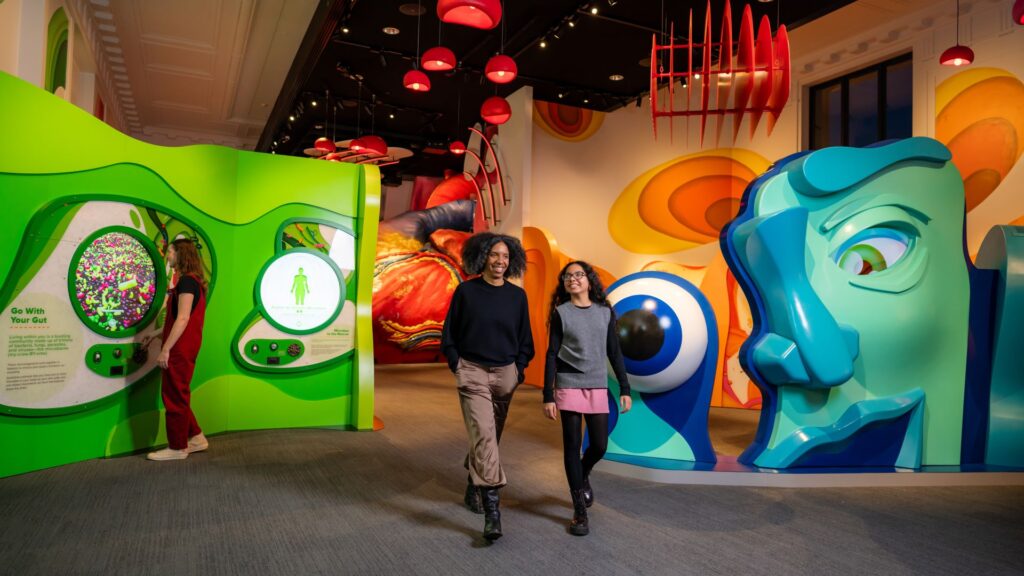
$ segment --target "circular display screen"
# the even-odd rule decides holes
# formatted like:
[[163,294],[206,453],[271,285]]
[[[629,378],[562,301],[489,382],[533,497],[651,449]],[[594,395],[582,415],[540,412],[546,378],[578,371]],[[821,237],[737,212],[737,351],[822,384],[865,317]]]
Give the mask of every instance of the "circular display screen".
[[260,305],[270,323],[289,333],[311,333],[324,327],[337,317],[345,295],[338,268],[330,260],[315,252],[295,249],[284,253],[270,263],[261,274],[257,293]]
[[158,291],[158,274],[152,255],[138,238],[124,232],[108,232],[95,238],[82,249],[73,265],[73,298],[80,315],[89,327],[100,333],[114,335],[130,330],[144,321],[152,308]]

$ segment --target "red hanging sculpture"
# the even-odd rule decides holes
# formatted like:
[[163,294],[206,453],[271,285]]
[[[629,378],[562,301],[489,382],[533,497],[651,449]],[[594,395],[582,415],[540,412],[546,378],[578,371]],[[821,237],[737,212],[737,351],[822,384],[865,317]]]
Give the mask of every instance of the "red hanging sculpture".
[[[702,43],[693,41],[693,11],[689,16],[689,31],[686,43],[674,43],[674,24],[670,29],[669,44],[658,44],[658,36],[653,34],[651,55],[650,98],[654,133],[657,138],[658,118],[668,117],[671,139],[674,117],[701,116],[700,140],[703,145],[708,116],[717,116],[716,141],[720,138],[724,117],[732,118],[732,137],[735,142],[744,115],[750,118],[750,136],[754,135],[763,115],[768,112],[766,133],[770,134],[789,97],[791,77],[791,70],[788,34],[784,25],[779,27],[773,40],[767,15],[761,18],[755,40],[752,12],[749,4],[743,11],[734,54],[730,3],[726,0],[719,42],[714,42],[712,36],[709,0],[707,6]],[[682,81],[685,89],[685,106],[676,109],[676,81]],[[676,70],[676,50],[685,50],[686,70]],[[658,90],[668,82],[668,102],[658,102]],[[699,106],[693,105],[694,82],[699,82]],[[700,67],[694,71],[694,50],[699,51]],[[717,61],[712,65],[712,52],[718,48]]]

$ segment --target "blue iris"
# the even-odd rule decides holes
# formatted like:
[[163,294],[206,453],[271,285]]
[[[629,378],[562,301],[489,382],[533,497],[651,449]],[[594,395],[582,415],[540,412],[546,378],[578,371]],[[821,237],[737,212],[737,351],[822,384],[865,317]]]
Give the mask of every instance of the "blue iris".
[[649,376],[663,371],[669,367],[676,358],[682,345],[683,335],[682,325],[673,309],[664,300],[648,295],[634,295],[617,302],[614,307],[618,319],[617,330],[624,358],[625,367],[629,374],[640,376]]

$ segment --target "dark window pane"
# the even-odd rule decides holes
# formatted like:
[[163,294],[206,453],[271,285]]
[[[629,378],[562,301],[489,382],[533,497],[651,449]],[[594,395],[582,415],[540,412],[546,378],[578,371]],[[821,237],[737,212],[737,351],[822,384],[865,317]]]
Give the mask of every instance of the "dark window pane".
[[912,136],[912,63],[909,59],[886,67],[886,133],[883,138],[907,138]]
[[812,139],[812,149],[817,149],[829,146],[841,145],[841,132],[842,128],[841,113],[841,84],[835,84],[830,86],[819,87],[814,89],[814,113]]
[[850,78],[849,87],[848,146],[864,146],[879,141],[878,126],[878,77],[877,72],[871,72],[866,74]]

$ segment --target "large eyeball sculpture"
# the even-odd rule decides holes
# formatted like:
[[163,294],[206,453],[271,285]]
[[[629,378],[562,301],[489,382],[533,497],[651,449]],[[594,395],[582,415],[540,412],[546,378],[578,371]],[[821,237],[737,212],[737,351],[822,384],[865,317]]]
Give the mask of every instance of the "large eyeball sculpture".
[[[681,277],[661,272],[639,272],[622,278],[610,286],[608,296],[616,314],[618,335],[632,389],[633,407],[629,413],[619,415],[614,400],[609,419],[610,434],[606,458],[652,468],[678,468],[678,461],[714,463],[716,459],[708,434],[708,413],[714,382],[718,342],[715,319],[709,302],[695,286]],[[618,383],[610,373],[611,399],[618,399]]]

